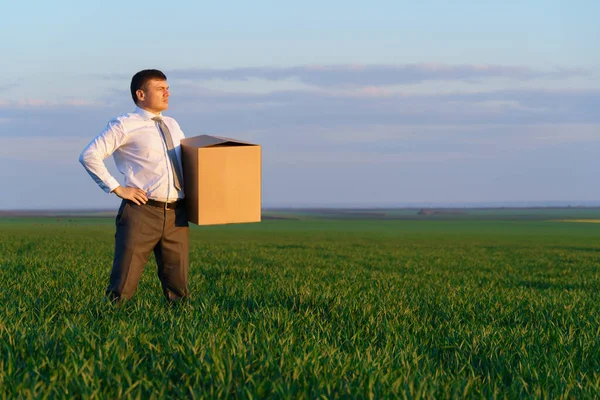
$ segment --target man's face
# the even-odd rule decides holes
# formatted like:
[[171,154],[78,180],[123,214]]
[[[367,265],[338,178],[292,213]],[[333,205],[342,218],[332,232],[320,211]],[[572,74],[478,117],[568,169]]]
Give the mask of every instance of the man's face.
[[142,108],[153,113],[158,113],[168,109],[168,99],[170,95],[169,88],[167,81],[154,79],[147,82],[144,89],[137,90],[138,100],[138,105]]

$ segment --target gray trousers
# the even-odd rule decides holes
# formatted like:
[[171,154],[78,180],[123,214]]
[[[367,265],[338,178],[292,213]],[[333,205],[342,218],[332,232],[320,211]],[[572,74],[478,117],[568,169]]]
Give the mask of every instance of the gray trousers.
[[131,298],[135,292],[146,263],[153,251],[158,267],[158,276],[161,282],[163,292],[168,301],[175,301],[183,299],[189,295],[188,286],[189,242],[189,227],[183,202],[175,209],[168,209],[147,205],[137,205],[132,202],[123,200],[116,219],[115,250],[113,265],[110,277],[110,282],[106,292],[107,296],[113,300],[118,301]]

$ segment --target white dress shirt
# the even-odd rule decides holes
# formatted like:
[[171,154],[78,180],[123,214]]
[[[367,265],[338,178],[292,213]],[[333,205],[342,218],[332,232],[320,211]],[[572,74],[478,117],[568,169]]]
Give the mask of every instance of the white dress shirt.
[[[133,112],[122,115],[110,121],[104,131],[89,143],[78,159],[93,179],[105,192],[110,193],[120,185],[116,179],[108,172],[103,160],[113,154],[117,168],[126,178],[123,186],[139,188],[145,192],[148,198],[165,202],[175,201],[184,197],[183,187],[179,192],[174,185],[173,173],[165,144],[157,122],[151,120],[157,115],[137,107]],[[169,129],[177,155],[178,161],[181,167],[181,152],[180,141],[185,137],[178,124],[173,118],[160,115]]]

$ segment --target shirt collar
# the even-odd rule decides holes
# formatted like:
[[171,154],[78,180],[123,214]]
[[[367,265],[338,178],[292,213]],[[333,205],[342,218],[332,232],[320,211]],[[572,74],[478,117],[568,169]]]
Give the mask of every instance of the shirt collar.
[[134,111],[134,112],[142,117],[144,121],[147,121],[157,116],[161,117],[162,119],[162,113],[160,113],[157,115],[154,114],[137,106],[136,107]]

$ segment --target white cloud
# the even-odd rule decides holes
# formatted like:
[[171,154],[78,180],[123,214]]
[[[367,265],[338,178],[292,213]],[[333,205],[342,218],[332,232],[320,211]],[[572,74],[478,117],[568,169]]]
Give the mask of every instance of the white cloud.
[[600,143],[600,124],[557,124],[553,125],[544,125],[532,127],[530,134],[534,140],[540,143],[558,144],[567,143]]
[[39,163],[44,163],[48,168],[52,168],[52,165],[65,165],[78,163],[78,158],[80,153],[92,138],[64,137],[0,137],[0,158]]
[[[193,68],[165,71],[167,78],[186,82],[235,81],[276,81],[286,85],[301,83],[318,87],[353,86],[383,86],[401,84],[416,84],[428,81],[453,81],[472,82],[479,79],[504,78],[519,80],[533,80],[543,78],[554,80],[577,76],[589,76],[591,71],[581,68],[558,68],[542,70],[521,66],[478,64],[453,65],[436,63],[418,63],[416,64],[375,64],[317,65],[303,65],[283,67],[270,67],[204,68]],[[102,79],[115,80],[130,79],[130,77],[123,74],[100,75]]]
[[17,88],[21,86],[20,84],[16,83],[12,83],[8,84],[4,84],[0,85],[0,92],[2,92],[4,93]]
[[5,101],[2,103],[0,105],[5,106],[13,106],[15,105],[21,107],[55,107],[70,106],[79,107],[102,106],[104,105],[104,102],[97,100],[75,99],[68,99],[52,100],[44,99],[28,98],[12,101]]
[[327,165],[336,164],[352,164],[356,166],[363,164],[377,165],[378,164],[399,164],[444,163],[452,161],[486,158],[480,155],[472,154],[465,152],[441,151],[394,152],[360,151],[351,151],[336,150],[332,151],[279,152],[275,154],[265,156],[266,162],[273,162],[279,164],[293,164],[300,165],[309,161],[314,167],[314,164],[323,164]]

